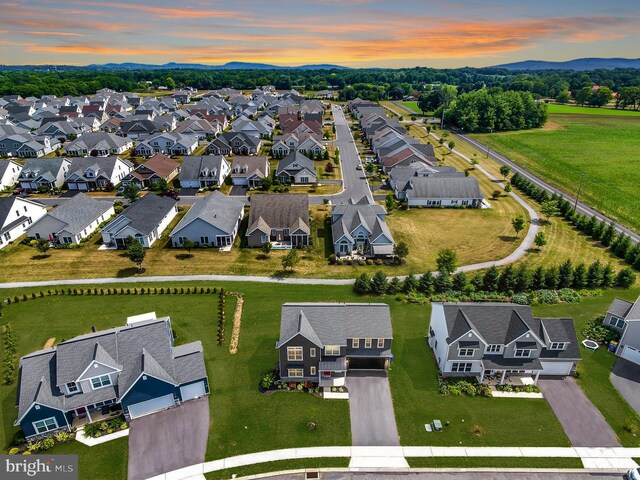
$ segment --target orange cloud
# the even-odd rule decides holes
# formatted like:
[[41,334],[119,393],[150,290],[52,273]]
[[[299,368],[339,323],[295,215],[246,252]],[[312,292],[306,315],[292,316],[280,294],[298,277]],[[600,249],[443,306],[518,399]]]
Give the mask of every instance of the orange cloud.
[[78,33],[69,32],[51,31],[27,31],[26,33],[31,34],[29,35],[48,36],[61,36],[78,37],[82,37],[87,36],[89,35]]
[[92,2],[92,6],[101,6],[109,8],[129,10],[149,14],[157,18],[174,20],[179,19],[206,18],[248,18],[247,12],[237,11],[218,10],[208,9],[195,9],[187,7],[181,8],[164,7],[125,3],[113,2]]

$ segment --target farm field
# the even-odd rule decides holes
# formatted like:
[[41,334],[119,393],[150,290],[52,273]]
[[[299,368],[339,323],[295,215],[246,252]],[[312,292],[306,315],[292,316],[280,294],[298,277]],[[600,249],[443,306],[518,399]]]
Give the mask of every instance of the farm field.
[[597,108],[574,105],[548,104],[548,114],[568,114],[591,115],[616,116],[640,116],[640,111],[615,109],[611,108]]
[[640,174],[640,160],[637,155],[640,150],[640,118],[623,117],[553,114],[544,129],[515,132],[506,132],[489,135],[477,134],[473,138],[489,143],[489,147],[505,155],[532,172],[564,190],[570,195],[575,195],[580,181],[580,174],[586,174],[580,196],[584,201],[619,222],[640,232],[640,190],[637,185]]

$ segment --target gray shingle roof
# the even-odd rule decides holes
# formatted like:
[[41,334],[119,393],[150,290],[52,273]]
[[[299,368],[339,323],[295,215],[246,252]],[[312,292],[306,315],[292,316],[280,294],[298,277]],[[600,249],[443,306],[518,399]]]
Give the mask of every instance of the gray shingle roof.
[[315,176],[316,174],[314,163],[313,161],[301,153],[294,150],[279,161],[276,173],[277,176],[284,172],[290,175],[294,175],[303,170],[306,170]]
[[277,348],[299,332],[314,343],[320,342],[319,346],[332,345],[346,346],[349,338],[377,338],[392,339],[392,332],[390,312],[388,304],[342,303],[286,303],[282,306],[280,336]]
[[381,235],[385,236],[393,243],[393,237],[384,219],[387,211],[380,205],[369,203],[366,197],[362,197],[364,198],[357,202],[352,201],[348,204],[340,204],[333,207],[331,214],[331,218],[333,241],[337,242],[342,236],[346,236],[350,241],[353,241],[351,234],[359,225],[363,225],[370,233],[369,240],[373,241]]
[[[50,182],[54,181],[63,165],[69,164],[69,160],[62,158],[32,158],[26,160],[25,164],[19,176],[19,180],[32,181],[41,177]],[[27,176],[33,173],[36,176]]]
[[269,229],[268,231],[260,230],[265,233],[269,234],[271,228],[290,228],[292,232],[294,228],[300,226],[302,230],[308,234],[310,233],[309,222],[309,204],[308,195],[304,194],[255,194],[250,197],[250,211],[247,234],[249,234],[259,227]]
[[116,156],[109,156],[107,157],[98,158],[88,157],[78,157],[73,159],[69,168],[66,178],[68,179],[71,175],[76,174],[79,178],[79,180],[95,181],[95,177],[85,177],[84,174],[89,167],[96,171],[98,176],[102,176],[108,179],[112,177],[116,164],[119,161],[123,162],[126,167],[133,168],[133,164],[127,160],[121,159]]
[[551,350],[547,348],[543,348],[539,358],[554,359],[577,359],[581,358],[580,348],[574,324],[573,319],[569,318],[541,318],[540,321],[550,338],[550,342],[569,342],[565,350]]
[[[201,343],[196,342],[172,348],[172,343],[169,319],[165,317],[78,336],[49,349],[36,352],[21,358],[18,393],[19,418],[24,415],[34,401],[58,409],[67,410],[115,398],[119,402],[121,398],[143,372],[173,384],[180,384],[204,378],[206,374]],[[67,397],[61,394],[58,387],[78,379],[94,359],[122,369],[117,385]]]
[[615,298],[612,303],[609,307],[608,312],[617,317],[621,318],[625,318],[631,309],[633,305],[633,303],[619,298]]
[[208,176],[210,172],[213,176],[214,179],[219,177],[223,163],[228,163],[224,156],[220,155],[207,155],[203,156],[185,156],[182,165],[179,177],[182,180],[193,180]]
[[227,196],[218,191],[214,191],[213,193],[197,200],[172,231],[170,236],[178,235],[179,231],[196,219],[199,218],[230,235],[233,231],[244,208],[244,203],[240,200]]
[[112,221],[101,230],[107,233],[113,229],[119,230],[122,226],[122,219],[128,220],[130,226],[139,232],[144,235],[148,235],[155,229],[156,229],[162,220],[177,203],[177,201],[169,197],[162,197],[151,193],[146,195],[127,208]]
[[268,165],[268,158],[264,156],[234,156],[232,162],[231,177],[250,177],[254,175],[260,178],[264,178],[266,176],[266,172]]
[[410,180],[412,188],[407,188],[407,194],[408,198],[458,199],[483,199],[477,179],[472,177],[466,177],[462,178],[456,177],[415,177]]
[[70,198],[43,217],[50,216],[66,224],[64,230],[74,235],[78,234],[102,215],[112,208],[111,202],[92,198],[85,194],[80,192]]
[[131,141],[130,139],[121,137],[116,135],[104,132],[88,132],[79,137],[68,145],[66,147],[66,151],[72,151],[78,149],[85,149],[89,151],[93,150],[99,147],[99,149],[118,149],[124,146]]

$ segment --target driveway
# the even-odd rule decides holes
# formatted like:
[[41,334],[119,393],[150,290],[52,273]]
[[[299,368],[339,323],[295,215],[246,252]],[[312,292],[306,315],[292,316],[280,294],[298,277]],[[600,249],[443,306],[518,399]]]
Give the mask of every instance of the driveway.
[[623,397],[636,412],[640,413],[640,367],[637,365],[622,358],[618,358],[610,376],[611,381],[614,386]]
[[397,431],[389,382],[385,371],[350,371],[345,382],[348,388],[352,438],[352,445],[357,446],[399,446],[399,439]]
[[538,384],[544,396],[560,422],[573,447],[620,447],[617,437],[602,415],[586,396],[572,377],[556,378],[549,377],[539,380]]
[[209,423],[209,406],[207,396],[199,399],[188,401],[178,407],[166,410],[132,420],[130,425],[128,471],[128,480],[142,480],[157,475],[195,464],[203,462],[207,443]]

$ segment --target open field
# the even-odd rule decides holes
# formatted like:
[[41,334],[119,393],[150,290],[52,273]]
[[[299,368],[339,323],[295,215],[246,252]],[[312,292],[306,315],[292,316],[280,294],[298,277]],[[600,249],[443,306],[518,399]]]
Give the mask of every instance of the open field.
[[507,156],[530,171],[564,190],[570,195],[575,195],[580,181],[580,174],[586,174],[580,198],[603,213],[636,230],[640,230],[640,191],[637,180],[640,175],[640,165],[636,159],[640,150],[640,118],[578,115],[551,115],[550,120],[564,128],[548,130],[540,129],[527,131],[474,135],[479,141],[488,142],[489,147]]
[[401,104],[417,113],[418,114],[423,114],[418,106],[418,102],[416,101],[402,101]]
[[569,114],[592,115],[615,116],[640,116],[640,111],[615,109],[611,108],[597,108],[574,105],[548,104],[548,114]]

